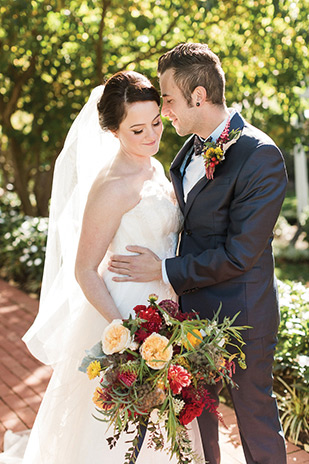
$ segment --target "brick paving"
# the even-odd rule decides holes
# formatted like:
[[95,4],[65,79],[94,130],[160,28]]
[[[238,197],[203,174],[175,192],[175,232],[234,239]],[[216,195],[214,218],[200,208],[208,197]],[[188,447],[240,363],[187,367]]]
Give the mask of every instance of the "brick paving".
[[[21,338],[30,326],[38,310],[38,301],[30,297],[18,289],[0,279],[0,452],[3,448],[3,437],[6,430],[11,430],[15,432],[31,428],[43,396],[51,374],[51,368],[43,365],[29,353]],[[241,445],[234,410],[222,404],[220,408],[228,428],[220,427],[221,464],[246,464]],[[288,464],[309,464],[309,453],[308,453],[287,442]]]

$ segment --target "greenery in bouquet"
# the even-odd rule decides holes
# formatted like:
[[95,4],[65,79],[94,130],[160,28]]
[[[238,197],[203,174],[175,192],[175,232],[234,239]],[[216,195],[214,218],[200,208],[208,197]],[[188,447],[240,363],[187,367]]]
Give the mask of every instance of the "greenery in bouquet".
[[232,378],[236,360],[241,368],[246,368],[245,356],[241,349],[244,343],[239,332],[245,328],[233,326],[236,316],[231,320],[226,317],[220,325],[218,321],[219,309],[212,321],[199,318],[197,312],[183,313],[179,310],[178,304],[171,300],[163,300],[158,305],[156,295],[149,295],[149,306],[139,305],[134,308],[135,316],[122,320],[115,320],[105,328],[102,338],[87,354],[80,367],[80,371],[87,372],[89,379],[100,378],[99,385],[95,391],[93,399],[100,417],[95,418],[108,423],[113,429],[113,436],[107,439],[111,448],[115,446],[122,432],[133,432],[132,442],[125,456],[125,463],[135,462],[136,452],[142,432],[147,427],[150,435],[147,445],[156,449],[166,449],[172,456],[176,454],[179,464],[198,462],[199,458],[193,452],[187,428],[188,424],[201,414],[205,407],[222,419],[206,387],[222,380],[236,386]]

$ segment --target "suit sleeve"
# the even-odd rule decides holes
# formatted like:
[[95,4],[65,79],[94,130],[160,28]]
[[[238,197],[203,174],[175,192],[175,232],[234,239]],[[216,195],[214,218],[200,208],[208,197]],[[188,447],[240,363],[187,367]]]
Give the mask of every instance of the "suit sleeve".
[[256,148],[243,165],[238,175],[235,185],[235,193],[229,209],[229,222],[227,231],[226,242],[213,249],[207,249],[198,255],[188,254],[166,260],[166,268],[168,277],[174,289],[178,295],[207,286],[211,286],[237,277],[251,269],[258,260],[269,242],[283,202],[285,194],[287,179],[284,163],[280,151],[274,145],[263,145]]

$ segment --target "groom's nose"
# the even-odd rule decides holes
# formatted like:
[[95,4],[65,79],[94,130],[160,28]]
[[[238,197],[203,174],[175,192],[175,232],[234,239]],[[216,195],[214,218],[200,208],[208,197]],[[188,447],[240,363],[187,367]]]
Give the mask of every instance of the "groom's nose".
[[169,115],[169,111],[168,104],[164,101],[163,101],[161,109],[161,113],[163,117],[168,117]]

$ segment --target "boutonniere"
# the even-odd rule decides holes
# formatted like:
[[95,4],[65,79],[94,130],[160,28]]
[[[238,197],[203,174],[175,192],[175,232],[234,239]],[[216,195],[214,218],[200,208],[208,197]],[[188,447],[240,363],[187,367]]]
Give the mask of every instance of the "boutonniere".
[[240,136],[240,129],[233,130],[229,132],[230,124],[230,118],[229,118],[225,127],[219,138],[218,138],[216,142],[210,142],[208,141],[204,143],[202,154],[204,161],[207,179],[213,179],[215,167],[225,159],[225,153],[230,146],[237,141]]

